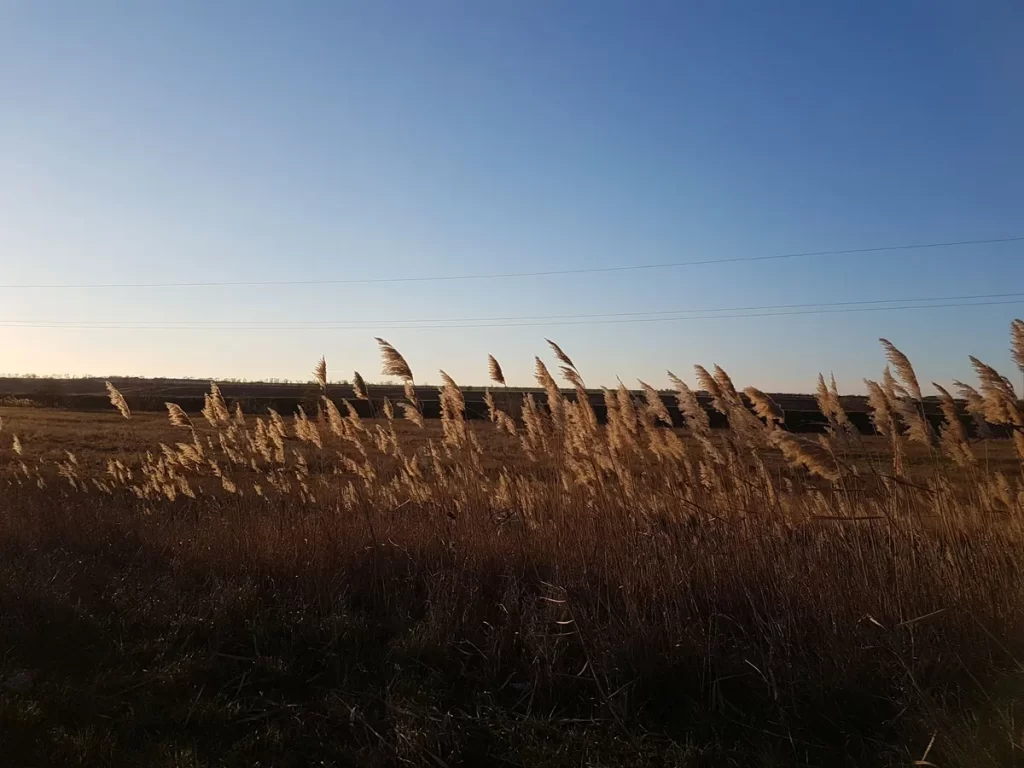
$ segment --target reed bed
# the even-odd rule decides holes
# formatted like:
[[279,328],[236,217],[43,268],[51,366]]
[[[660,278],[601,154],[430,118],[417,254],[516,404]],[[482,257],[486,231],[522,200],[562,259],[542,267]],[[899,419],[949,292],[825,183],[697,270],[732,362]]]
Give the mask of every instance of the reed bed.
[[[739,391],[723,368],[697,366],[692,384],[669,372],[685,430],[674,429],[663,395],[647,382],[605,390],[606,421],[594,414],[582,373],[559,345],[548,340],[565,387],[538,356],[535,377],[544,394],[513,403],[496,357],[480,362],[498,390],[487,395],[490,423],[467,422],[460,385],[442,370],[440,429],[426,428],[409,363],[394,346],[379,338],[383,372],[408,384],[403,400],[379,402],[357,372],[355,397],[371,400],[373,419],[332,394],[323,357],[313,371],[320,395],[317,409],[248,417],[212,383],[201,415],[166,406],[178,440],[143,445],[124,396],[108,384],[112,406],[124,417],[124,441],[98,473],[70,451],[57,460],[20,438],[13,420],[0,427],[0,461],[8,464],[0,524],[1,743],[24,764],[285,765],[329,764],[520,765],[1013,765],[1024,758],[1019,710],[1024,656],[1024,407],[1009,378],[972,357],[978,384],[957,383],[958,399],[936,385],[945,422],[936,430],[924,415],[923,392],[909,357],[881,339],[889,367],[867,384],[876,439],[859,435],[844,411],[837,383],[819,378],[817,400],[828,431],[812,437],[788,432],[780,406],[755,386]],[[994,464],[981,449],[995,435],[1017,459]],[[696,391],[707,393],[729,429],[713,429]],[[1010,328],[1013,360],[1024,368],[1024,323]]]

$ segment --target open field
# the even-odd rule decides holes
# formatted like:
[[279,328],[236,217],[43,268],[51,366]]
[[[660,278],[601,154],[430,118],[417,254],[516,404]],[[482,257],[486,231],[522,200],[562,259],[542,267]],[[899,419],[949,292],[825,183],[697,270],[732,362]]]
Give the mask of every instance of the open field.
[[[0,376],[0,404],[24,402],[71,411],[88,412],[108,412],[110,407],[104,378],[33,378]],[[230,406],[240,405],[247,414],[264,414],[269,407],[287,415],[300,406],[310,410],[316,409],[321,393],[315,382],[232,382],[217,383]],[[114,377],[112,381],[135,413],[164,413],[166,401],[174,402],[190,413],[198,413],[203,407],[208,381],[192,379],[153,379]],[[786,429],[798,432],[821,432],[828,423],[812,394],[768,393],[784,411]],[[375,384],[367,386],[368,399],[356,399],[351,383],[329,383],[330,396],[337,402],[347,398],[362,418],[376,414],[385,397],[394,402],[404,398],[403,384]],[[867,397],[842,394],[841,403],[851,422],[864,434],[873,434]],[[489,413],[484,398],[486,387],[462,387],[466,419],[486,419]],[[424,419],[437,419],[441,414],[438,386],[414,386],[415,395]],[[501,396],[509,413],[518,417],[522,397],[527,394],[544,397],[542,388],[501,387]],[[608,419],[601,389],[585,389],[585,396],[600,423]],[[725,427],[725,417],[713,408],[710,396],[702,392],[696,396],[707,411],[713,427]],[[922,410],[936,426],[943,416],[936,397],[927,395],[922,401]],[[676,426],[683,426],[684,420],[669,389],[661,393],[665,407]],[[570,389],[566,393],[572,400],[580,397],[581,393]],[[634,396],[643,396],[641,391],[633,391]]]
[[[828,430],[819,435],[795,435],[779,403],[755,389],[737,392],[725,371],[697,369],[694,386],[678,379],[670,413],[660,392],[602,392],[600,419],[569,356],[552,347],[571,390],[563,391],[538,360],[538,396],[478,395],[488,419],[466,420],[467,395],[451,380],[433,394],[441,419],[424,421],[422,390],[398,388],[370,407],[359,387],[313,395],[298,415],[249,414],[216,386],[203,399],[203,412],[137,413],[114,387],[105,413],[0,407],[0,750],[13,765],[434,765],[1008,765],[1024,764],[1024,405],[1005,378],[978,361],[976,387],[926,403],[909,360],[895,347],[865,410],[878,434],[860,435],[838,394],[823,382],[814,404]],[[411,373],[398,351],[382,343],[385,376],[410,380]],[[1024,367],[1024,323],[1015,323],[1014,357]]]
[[[134,413],[130,425],[110,407],[108,398],[106,412],[0,406],[0,416],[5,432],[18,435],[23,448],[22,458],[28,457],[49,468],[49,475],[57,477],[56,468],[71,451],[86,475],[104,476],[109,459],[119,459],[127,466],[140,466],[141,459],[136,444],[144,451],[158,449],[161,443],[173,445],[182,439],[181,430],[168,423],[166,411]],[[514,438],[498,432],[488,422],[468,421],[467,426],[478,435],[485,470],[492,471],[511,466],[525,472],[538,463],[527,461]],[[976,439],[972,444],[974,451],[990,470],[1013,474],[1019,465],[1012,441],[1005,439]],[[846,448],[845,461],[863,471],[888,461],[889,439],[878,435],[865,435]],[[440,419],[426,419],[422,428],[403,420],[396,421],[393,426],[403,445],[413,450],[427,448],[432,440],[444,439]],[[928,446],[909,442],[905,447],[909,475],[926,474],[932,470],[935,456]],[[20,468],[10,447],[0,441],[0,455],[9,459],[0,466],[0,476],[16,477]],[[785,465],[785,458],[776,450],[763,450],[760,455],[767,466],[777,470]],[[203,438],[216,437],[217,431],[198,418],[195,431]],[[682,427],[672,430],[688,447],[699,447],[699,443]],[[369,430],[390,427],[386,419],[360,419]],[[729,430],[713,430],[710,437],[715,444],[725,444]],[[355,446],[342,444],[336,447],[352,459],[360,455]],[[284,440],[289,449],[303,446],[302,440],[289,433]],[[242,469],[241,476],[258,482],[258,473]],[[249,430],[254,429],[257,417],[247,414],[245,420]],[[321,468],[315,461],[310,466],[311,473],[319,473]]]

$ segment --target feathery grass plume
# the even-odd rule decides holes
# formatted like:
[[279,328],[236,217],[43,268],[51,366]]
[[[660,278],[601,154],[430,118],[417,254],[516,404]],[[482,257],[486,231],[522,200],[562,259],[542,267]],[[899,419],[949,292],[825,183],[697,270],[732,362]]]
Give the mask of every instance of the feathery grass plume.
[[755,443],[762,439],[761,432],[764,428],[763,424],[751,414],[743,402],[727,372],[716,363],[713,376],[700,366],[695,366],[701,385],[712,394],[714,407],[721,413],[727,416],[731,430],[748,441]]
[[954,383],[961,397],[965,400],[967,413],[971,416],[978,438],[987,439],[992,437],[991,429],[985,418],[985,401],[981,394],[973,387],[956,379]]
[[382,409],[385,416],[389,421],[393,420],[394,416],[394,411],[392,403],[389,398],[385,397],[383,401],[383,405]]
[[606,387],[602,387],[602,390],[606,413],[606,420],[610,425],[617,420],[618,404],[617,398],[615,392]]
[[496,421],[499,428],[504,430],[510,435],[514,437],[518,434],[518,429],[515,420],[502,410],[498,410],[496,414]]
[[270,432],[278,435],[283,438],[287,433],[287,429],[283,418],[274,408],[268,408],[268,414],[270,418]]
[[1020,370],[1024,373],[1024,320],[1020,319],[1014,319],[1011,323],[1011,352],[1013,360]]
[[441,410],[442,428],[445,444],[457,446],[464,444],[467,436],[464,418],[465,404],[463,394],[452,377],[441,369],[440,374],[444,385],[439,389]]
[[346,407],[349,422],[356,431],[366,431],[359,415],[352,403],[348,400],[344,398],[343,402]]
[[521,444],[525,454],[530,461],[537,461],[547,442],[547,430],[532,393],[528,393],[523,396],[522,419],[524,430],[521,436]]
[[[883,382],[881,388],[888,402],[889,412],[899,417],[905,428],[909,439],[930,447],[933,445],[933,430],[924,416],[921,391],[913,369],[908,359],[886,339],[879,339],[887,351],[887,356],[892,366],[894,366],[902,379],[903,385],[896,381],[888,365],[883,372]],[[893,435],[898,435],[898,430],[894,428]],[[895,454],[896,437],[893,441]]]
[[645,397],[647,408],[654,418],[661,421],[667,426],[672,427],[672,420],[661,396],[650,384],[638,379]]
[[[897,477],[903,476],[903,451],[895,414],[895,405],[897,401],[895,393],[891,394],[885,387],[872,380],[863,379],[869,393],[868,401],[871,411],[870,418],[876,430],[880,435],[889,437],[892,454],[892,460],[893,474]],[[888,367],[885,372],[888,374]]]
[[545,339],[545,340],[551,348],[559,361],[570,368],[575,369],[576,367],[572,361],[564,351],[560,347],[557,343],[549,339]]
[[690,431],[700,444],[701,448],[707,457],[717,464],[721,464],[724,460],[721,453],[711,438],[711,420],[695,394],[688,384],[669,370],[669,378],[676,387],[676,401]]
[[826,450],[817,444],[798,440],[789,433],[782,430],[772,430],[768,437],[769,441],[782,452],[787,461],[794,466],[802,466],[812,473],[831,482],[835,482],[840,479],[840,474],[832,458]]
[[128,406],[123,396],[111,382],[107,381],[105,384],[108,394],[110,403],[118,410],[125,419],[130,420],[131,414]]
[[171,425],[175,427],[191,428],[194,429],[194,425],[189,417],[181,407],[175,403],[170,402],[166,402],[165,405],[168,411],[169,420]]
[[[577,426],[584,435],[581,439],[590,440],[596,436],[598,432],[599,423],[591,402],[589,393],[581,380],[576,385],[576,398]],[[594,449],[593,443],[588,442],[585,447],[584,453],[590,454]]]
[[825,382],[823,375],[819,372],[815,397],[820,413],[828,419],[829,427],[829,431],[833,434],[838,434],[839,430],[839,424],[835,417],[833,404],[831,395]]
[[842,403],[834,373],[830,374],[829,398],[831,406],[833,410],[833,415],[839,425],[845,433],[846,437],[851,438],[855,441],[859,441],[860,434],[858,430],[850,420]]
[[713,405],[721,414],[728,415],[728,405],[725,394],[716,380],[704,367],[698,364],[693,366],[697,377],[698,385],[711,396]]
[[815,397],[819,410],[826,418],[829,424],[829,431],[834,437],[843,438],[856,438],[859,433],[850,421],[841,402],[834,374],[830,378],[830,385],[826,385],[823,375],[819,373]]
[[314,368],[313,373],[315,379],[322,391],[326,392],[327,388],[327,366],[325,357],[322,356]]
[[634,436],[638,434],[638,420],[636,408],[633,399],[632,394],[620,379],[619,385],[616,391],[617,406],[617,414],[619,418],[619,423],[629,435]]
[[395,376],[401,379],[405,382],[409,382],[413,381],[413,376],[410,368],[403,356],[389,343],[380,337],[376,337],[376,341],[379,345],[382,358],[382,373],[387,376]]
[[563,378],[577,390],[580,391],[585,391],[585,386],[583,381],[576,369],[563,365],[559,367]]
[[14,433],[12,441],[12,448],[15,454],[19,456],[23,455],[23,449],[22,444],[17,434]]
[[460,388],[451,376],[443,370],[439,370],[444,385],[440,388],[441,393],[451,398],[453,403],[458,405],[459,410],[464,410],[465,406],[464,398]]
[[623,417],[620,411],[618,393],[602,386],[606,417],[606,426],[605,434],[608,448],[614,453],[620,452],[633,443],[632,439],[623,424]]
[[297,412],[294,416],[295,430],[296,436],[301,440],[315,445],[318,449],[322,448],[322,438],[315,422],[309,419],[302,406],[297,406]]
[[505,386],[506,384],[505,378],[501,366],[493,355],[488,355],[488,365],[489,377],[494,382]]
[[217,419],[213,407],[212,400],[209,393],[204,393],[204,405],[201,410],[201,414],[210,426],[216,428],[218,425]]
[[686,420],[686,424],[694,434],[706,435],[710,434],[710,420],[708,414],[700,404],[694,391],[681,379],[670,371],[667,371],[668,376],[675,386],[678,405]]
[[974,463],[975,458],[969,446],[964,428],[954,399],[945,388],[933,382],[933,385],[939,394],[939,404],[944,417],[944,422],[940,434],[940,444],[945,453],[959,465],[964,466]]
[[329,428],[332,434],[338,437],[344,436],[346,432],[343,418],[334,402],[329,398],[324,395],[324,403],[327,416],[327,420]]
[[210,386],[210,405],[217,423],[220,424],[227,424],[230,420],[230,413],[225,400],[223,397],[219,387],[215,382],[211,381]]
[[886,338],[879,338],[880,342],[885,349],[887,358],[899,376],[910,395],[919,402],[923,400],[921,390],[914,369],[908,358]]
[[891,368],[887,365],[883,372],[883,378],[881,386],[886,396],[891,403],[900,397],[909,398],[910,396],[906,389],[896,381],[891,372]]
[[546,392],[548,407],[553,424],[557,430],[561,428],[564,412],[562,396],[557,384],[544,363],[539,357],[535,357],[535,377],[538,383]]
[[425,423],[422,415],[416,405],[409,402],[402,401],[397,404],[402,410],[405,418],[421,428],[425,428]]
[[714,378],[727,402],[734,406],[742,406],[742,402],[734,385],[731,379],[725,370],[715,363],[714,367]]
[[980,381],[981,391],[984,400],[986,420],[993,424],[1024,426],[1024,414],[1018,406],[1015,392],[1011,384],[993,368],[974,357],[970,356],[970,360]]
[[489,388],[484,393],[484,400],[488,410],[488,417],[491,422],[496,422],[497,418],[496,416],[497,408],[492,394]]
[[411,380],[407,380],[404,384],[403,390],[405,398],[411,403],[412,403],[418,407],[418,399],[416,396],[415,386]]
[[910,440],[929,447],[933,447],[934,439],[934,432],[930,423],[926,420],[917,404],[909,398],[897,398],[893,403],[894,410],[899,416],[907,431],[907,436]]
[[884,436],[892,435],[895,431],[895,423],[893,411],[890,406],[891,400],[883,387],[876,382],[868,379],[863,379],[868,391],[868,403],[871,410],[870,418],[878,434]]
[[367,388],[364,379],[358,371],[355,371],[353,375],[352,386],[355,398],[359,400],[368,400]]
[[744,389],[744,392],[750,400],[758,417],[764,419],[770,428],[775,425],[781,425],[785,419],[785,415],[783,410],[770,396],[753,386],[749,386]]
[[189,464],[197,466],[204,462],[201,445],[197,442],[195,443],[176,443],[178,462],[183,466],[187,467]]

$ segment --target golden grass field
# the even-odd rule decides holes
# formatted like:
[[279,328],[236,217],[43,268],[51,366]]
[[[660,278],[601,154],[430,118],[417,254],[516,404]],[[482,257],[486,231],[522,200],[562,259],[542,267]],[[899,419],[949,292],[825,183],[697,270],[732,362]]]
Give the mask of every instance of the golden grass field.
[[[816,399],[829,428],[824,435],[792,434],[777,403],[754,387],[738,392],[724,370],[696,368],[693,384],[672,376],[686,427],[677,430],[654,389],[606,391],[607,423],[599,423],[570,355],[551,343],[565,390],[538,358],[536,380],[546,395],[513,402],[497,360],[490,359],[489,422],[466,421],[462,390],[442,371],[441,420],[424,421],[406,360],[381,339],[383,374],[410,384],[402,400],[372,402],[373,420],[333,397],[324,360],[313,372],[324,393],[316,412],[243,414],[212,385],[203,413],[134,414],[113,385],[109,415],[17,407],[0,409],[0,652],[0,746],[16,765],[1014,765],[1024,761],[1024,568],[1024,406],[1007,377],[975,360],[978,381],[938,395],[945,419],[937,431],[924,416],[923,389],[908,357],[883,339],[889,369],[868,385],[875,435],[857,434],[833,385],[821,379]],[[695,391],[705,392],[730,426],[713,430]],[[1024,369],[1024,322],[1011,328],[1014,361]]]

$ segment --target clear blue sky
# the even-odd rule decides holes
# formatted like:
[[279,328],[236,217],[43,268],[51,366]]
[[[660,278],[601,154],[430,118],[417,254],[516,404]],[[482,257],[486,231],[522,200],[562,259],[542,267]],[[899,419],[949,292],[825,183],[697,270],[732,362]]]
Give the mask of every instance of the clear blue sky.
[[[132,2],[0,0],[0,284],[362,278],[566,269],[1024,235],[1024,7],[1017,2],[380,2]],[[421,381],[437,381],[440,366],[464,383],[484,383],[487,352],[498,356],[512,381],[526,383],[547,335],[567,349],[591,384],[643,378],[661,386],[666,367],[689,378],[692,363],[722,364],[740,385],[808,391],[818,371],[834,371],[843,390],[854,391],[885,364],[876,339],[884,334],[911,356],[924,380],[968,377],[967,354],[974,353],[1010,373],[1007,324],[1024,313],[1021,306],[548,327],[418,330],[368,323],[365,330],[124,330],[0,327],[0,371],[305,378],[322,352],[335,379],[358,369],[369,379],[381,378],[373,335],[383,335],[404,353]],[[278,323],[624,312],[1024,292],[1024,242],[966,248],[499,281],[189,289],[0,290],[1,321]]]

